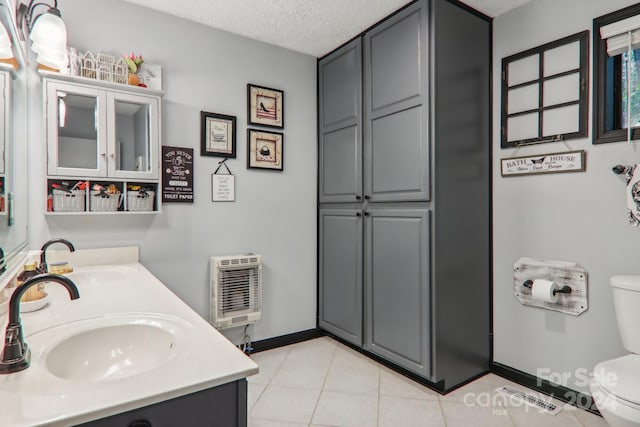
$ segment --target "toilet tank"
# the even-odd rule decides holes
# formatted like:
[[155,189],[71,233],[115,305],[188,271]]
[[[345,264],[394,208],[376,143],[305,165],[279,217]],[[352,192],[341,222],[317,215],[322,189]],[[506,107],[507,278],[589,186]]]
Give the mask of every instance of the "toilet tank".
[[616,316],[620,334],[624,348],[633,353],[640,354],[640,275],[620,275],[611,277],[611,284],[613,288],[613,297]]

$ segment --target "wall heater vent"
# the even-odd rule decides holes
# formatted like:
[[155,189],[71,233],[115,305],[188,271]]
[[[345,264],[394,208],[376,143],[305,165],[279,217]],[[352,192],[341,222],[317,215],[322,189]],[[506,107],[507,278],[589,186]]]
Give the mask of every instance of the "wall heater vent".
[[229,256],[211,257],[210,262],[210,322],[218,329],[240,326],[256,322],[261,319],[262,303],[262,257],[258,255],[233,255]]

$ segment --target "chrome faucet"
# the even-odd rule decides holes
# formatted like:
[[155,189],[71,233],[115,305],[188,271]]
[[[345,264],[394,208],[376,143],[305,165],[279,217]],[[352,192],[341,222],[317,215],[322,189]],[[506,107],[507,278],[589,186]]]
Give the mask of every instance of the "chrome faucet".
[[79,298],[79,292],[74,282],[65,276],[53,274],[41,274],[36,276],[29,278],[14,291],[9,302],[8,321],[6,329],[4,346],[1,357],[0,364],[0,374],[7,374],[21,371],[29,367],[31,353],[26,342],[24,342],[19,310],[21,298],[29,288],[42,282],[55,282],[60,284],[66,288],[72,300]]
[[53,244],[57,243],[61,243],[65,245],[69,248],[70,252],[74,252],[75,248],[73,244],[69,241],[61,238],[52,239],[44,243],[41,249],[40,264],[38,268],[41,273],[48,273],[48,266],[46,260],[46,249]]

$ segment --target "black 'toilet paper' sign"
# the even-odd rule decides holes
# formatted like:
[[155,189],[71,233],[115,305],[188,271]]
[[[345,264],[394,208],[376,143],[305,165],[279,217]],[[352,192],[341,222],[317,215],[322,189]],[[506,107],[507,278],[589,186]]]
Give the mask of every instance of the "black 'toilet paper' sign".
[[163,202],[182,202],[193,203],[194,199],[193,190],[193,149],[180,147],[162,146],[162,188]]

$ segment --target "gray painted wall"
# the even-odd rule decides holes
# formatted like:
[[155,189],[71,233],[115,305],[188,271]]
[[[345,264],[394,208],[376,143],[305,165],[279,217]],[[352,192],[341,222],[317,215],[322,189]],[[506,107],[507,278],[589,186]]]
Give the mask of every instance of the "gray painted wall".
[[[587,173],[578,173],[506,178],[500,177],[500,159],[513,155],[513,150],[500,150],[500,74],[501,58],[591,28],[593,18],[636,3],[630,0],[587,1],[581,0],[537,0],[496,18],[494,22],[494,102],[493,107],[494,187],[494,361],[543,377],[559,380],[559,375],[566,375],[561,384],[588,393],[585,377],[598,362],[625,354],[618,334],[609,282],[611,275],[626,273],[640,273],[637,255],[640,251],[640,231],[627,225],[625,186],[621,178],[611,172],[612,165],[640,162],[639,143],[628,144],[624,142],[592,146],[590,138],[567,142],[573,150],[587,150]],[[589,310],[578,317],[519,305],[513,294],[513,264],[520,256],[526,256],[575,261],[587,269],[589,276]],[[519,155],[533,155],[566,150],[563,143],[553,143],[520,149]],[[591,117],[589,113],[589,131],[591,135]]]
[[[316,327],[316,58],[247,39],[119,1],[65,0],[60,6],[69,34],[69,44],[82,50],[107,50],[119,55],[124,51],[142,54],[148,62],[162,65],[164,91],[162,131],[163,144],[194,148],[194,169],[195,204],[165,204],[160,215],[45,217],[45,150],[42,123],[35,118],[42,117],[42,89],[39,79],[31,79],[31,177],[31,248],[38,248],[48,237],[67,237],[81,248],[110,247],[124,245],[140,245],[142,263],[177,295],[204,317],[208,318],[209,256],[252,252],[264,256],[264,319],[250,329],[253,339],[262,339]],[[246,84],[250,82],[281,89],[285,92],[284,172],[246,170]],[[237,158],[227,163],[236,176],[236,203],[213,203],[211,199],[211,175],[220,159],[200,156],[200,110],[237,116]],[[236,340],[243,335],[236,329],[228,334]]]

